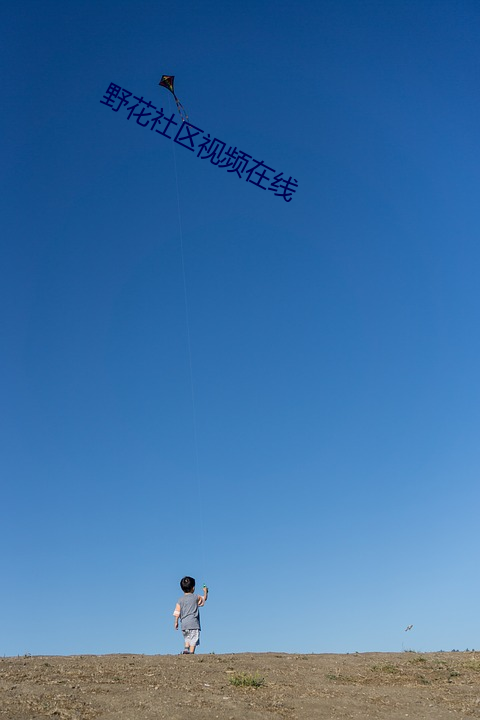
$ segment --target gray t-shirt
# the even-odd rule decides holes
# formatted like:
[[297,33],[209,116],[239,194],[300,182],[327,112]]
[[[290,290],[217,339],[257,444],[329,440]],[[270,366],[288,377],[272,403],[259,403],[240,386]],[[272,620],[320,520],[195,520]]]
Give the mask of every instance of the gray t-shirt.
[[183,595],[178,601],[180,608],[180,618],[182,630],[200,630],[200,620],[198,603],[199,597],[197,594],[189,593]]

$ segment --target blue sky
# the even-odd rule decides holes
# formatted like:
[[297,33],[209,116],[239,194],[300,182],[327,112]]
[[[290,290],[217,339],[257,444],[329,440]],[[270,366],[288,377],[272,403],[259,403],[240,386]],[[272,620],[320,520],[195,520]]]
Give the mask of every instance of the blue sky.
[[[287,2],[69,2],[22,3],[0,9],[6,35],[0,50],[3,72],[0,304],[0,415],[2,654],[171,653],[181,649],[171,618],[182,575],[189,574],[212,589],[203,617],[202,652],[347,652],[478,648],[478,527],[480,443],[479,152],[480,103],[478,94],[480,9],[477,2],[351,0]],[[193,124],[299,182],[291,202],[238,178],[99,102],[112,82],[172,113],[175,105],[158,83],[162,74],[174,74],[177,93]]]

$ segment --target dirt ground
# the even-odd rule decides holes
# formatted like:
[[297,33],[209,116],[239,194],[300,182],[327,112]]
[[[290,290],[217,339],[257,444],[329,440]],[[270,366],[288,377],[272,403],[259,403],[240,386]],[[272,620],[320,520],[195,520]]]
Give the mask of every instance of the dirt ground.
[[[443,720],[455,718],[480,718],[480,653],[462,652],[423,654],[407,652],[401,654],[381,653],[337,655],[246,654],[178,656],[111,655],[107,656],[0,658],[0,720],[186,720],[191,717],[197,720],[268,720],[278,718],[318,720],[345,718],[368,720],[382,719]],[[257,686],[235,685],[242,682],[252,682]]]

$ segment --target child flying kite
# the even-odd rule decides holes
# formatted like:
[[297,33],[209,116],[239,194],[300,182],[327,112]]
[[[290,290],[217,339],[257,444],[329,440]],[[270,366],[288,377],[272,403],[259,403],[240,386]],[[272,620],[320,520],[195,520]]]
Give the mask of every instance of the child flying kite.
[[175,630],[178,630],[179,619],[181,623],[185,646],[182,654],[194,654],[196,646],[200,644],[200,621],[199,608],[205,605],[208,595],[208,589],[205,584],[203,587],[203,596],[194,593],[195,589],[195,579],[189,576],[185,576],[180,582],[180,586],[184,593],[177,603],[173,614],[175,618],[174,623]]

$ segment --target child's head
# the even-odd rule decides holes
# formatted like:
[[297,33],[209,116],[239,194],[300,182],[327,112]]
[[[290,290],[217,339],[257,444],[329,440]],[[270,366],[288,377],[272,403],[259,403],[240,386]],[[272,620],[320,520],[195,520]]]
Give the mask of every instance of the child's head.
[[181,589],[182,589],[184,593],[192,593],[195,588],[195,579],[191,577],[187,576],[185,576],[180,582]]

